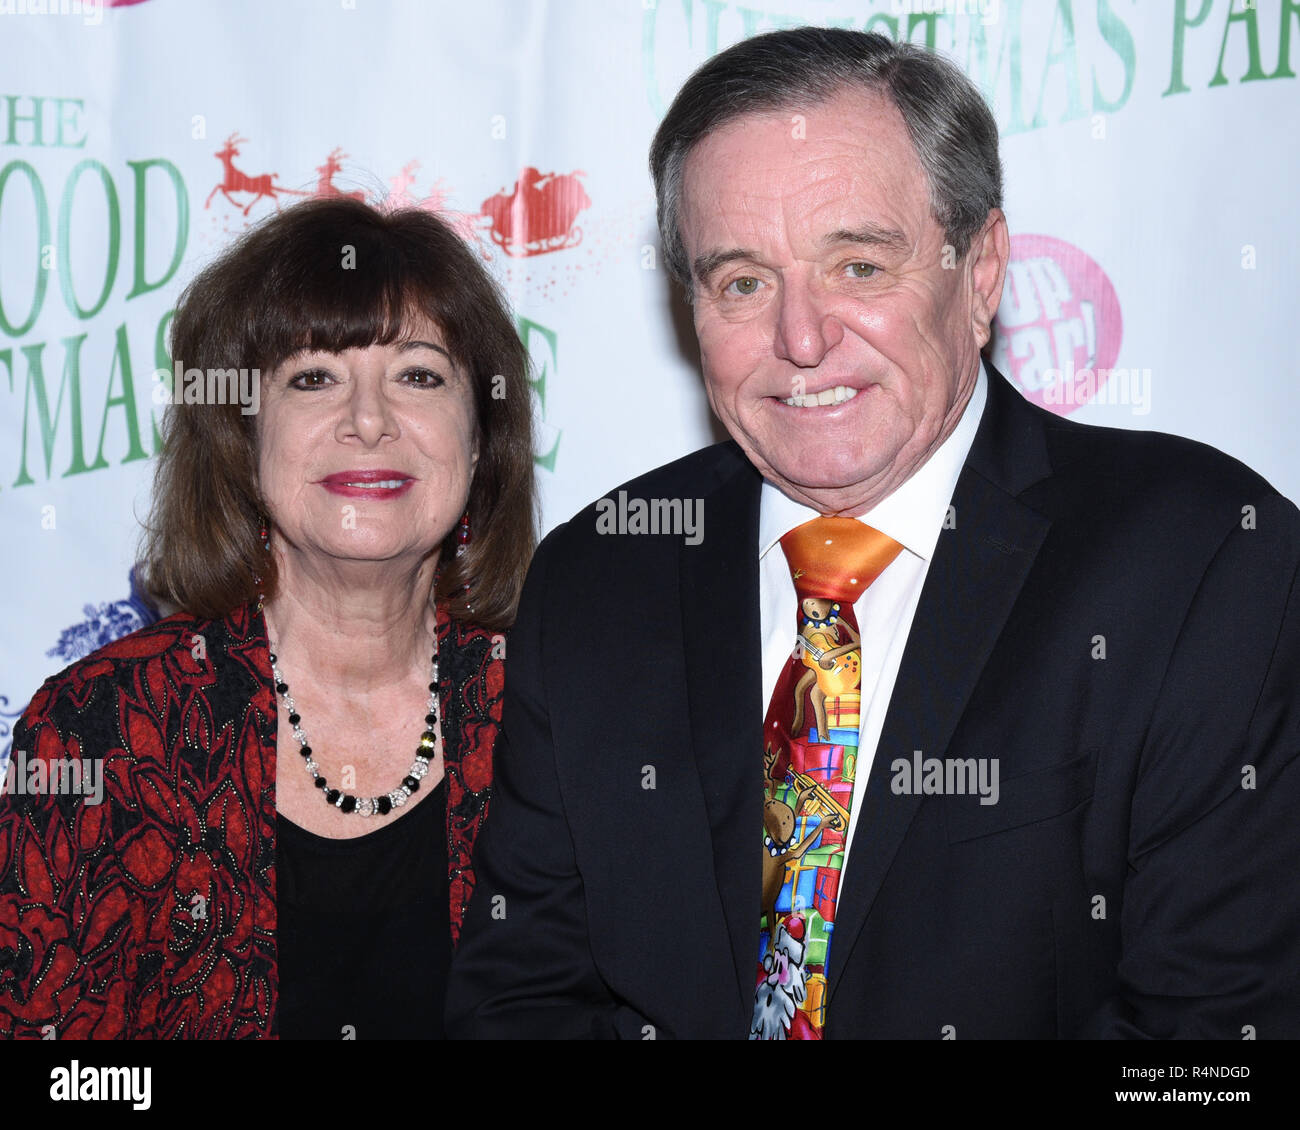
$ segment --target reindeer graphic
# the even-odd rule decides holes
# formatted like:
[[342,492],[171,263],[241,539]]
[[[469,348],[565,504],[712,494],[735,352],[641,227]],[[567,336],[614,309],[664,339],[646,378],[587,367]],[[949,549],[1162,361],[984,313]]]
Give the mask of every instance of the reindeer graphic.
[[394,210],[402,208],[421,206],[421,203],[411,196],[408,191],[414,184],[420,165],[419,161],[413,159],[406,164],[397,176],[390,178],[391,191],[386,202],[388,207]]
[[222,148],[214,154],[222,163],[224,172],[223,181],[214,188],[205,202],[205,209],[209,208],[213,197],[220,191],[234,207],[239,207],[231,193],[252,193],[253,197],[242,210],[244,215],[248,215],[253,205],[266,196],[271,198],[279,210],[278,196],[282,194],[303,195],[307,193],[274,184],[275,174],[271,173],[251,177],[236,168],[233,159],[241,154],[238,145],[248,140],[232,133],[226,140]]
[[364,201],[367,194],[362,190],[344,192],[335,187],[333,183],[334,175],[342,170],[342,160],[349,155],[336,146],[327,157],[324,164],[315,168],[320,175],[314,195],[318,197],[344,197]]

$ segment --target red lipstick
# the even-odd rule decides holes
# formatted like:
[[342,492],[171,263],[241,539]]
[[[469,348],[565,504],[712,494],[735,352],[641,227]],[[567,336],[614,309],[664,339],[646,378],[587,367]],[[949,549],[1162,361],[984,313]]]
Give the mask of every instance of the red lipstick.
[[319,480],[319,484],[331,493],[356,498],[392,499],[406,493],[417,480],[403,472],[387,469],[370,469],[366,470],[348,470],[335,473]]

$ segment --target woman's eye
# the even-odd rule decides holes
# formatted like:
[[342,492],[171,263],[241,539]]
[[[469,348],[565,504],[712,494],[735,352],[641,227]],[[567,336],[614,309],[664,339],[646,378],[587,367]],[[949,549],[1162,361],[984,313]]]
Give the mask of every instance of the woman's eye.
[[291,387],[303,389],[318,388],[323,387],[332,380],[329,374],[323,370],[317,369],[310,369],[297,374],[289,382]]
[[749,296],[755,293],[760,282],[755,278],[746,276],[735,279],[728,285],[727,289],[737,288],[732,292],[743,296]]
[[872,264],[861,262],[855,262],[848,265],[847,269],[850,273],[850,277],[861,279],[865,279],[870,277],[876,272],[877,268]]
[[402,374],[402,378],[410,383],[431,387],[435,387],[444,383],[441,375],[429,369],[417,367],[405,370]]

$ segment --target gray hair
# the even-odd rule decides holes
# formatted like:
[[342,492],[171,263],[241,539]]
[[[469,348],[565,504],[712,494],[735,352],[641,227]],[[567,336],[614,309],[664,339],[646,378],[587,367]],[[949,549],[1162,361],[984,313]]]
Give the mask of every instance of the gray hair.
[[912,43],[896,43],[881,34],[802,26],[768,33],[739,42],[698,67],[678,92],[656,133],[650,149],[650,169],[656,188],[658,222],[666,265],[692,300],[691,269],[679,229],[683,171],[690,150],[711,132],[745,114],[821,104],[848,86],[885,93],[899,109],[928,181],[930,210],[960,259],[991,211],[1002,204],[1002,176],[996,123],[979,90],[955,64]]

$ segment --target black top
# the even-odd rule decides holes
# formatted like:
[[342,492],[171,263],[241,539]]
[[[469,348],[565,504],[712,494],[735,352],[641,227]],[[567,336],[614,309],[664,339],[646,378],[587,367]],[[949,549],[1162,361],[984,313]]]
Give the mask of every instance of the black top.
[[356,838],[341,840],[318,836],[277,814],[277,930],[279,950],[279,1032],[281,1039],[442,1039],[447,975],[451,957],[445,823],[445,784],[440,781],[433,794],[422,799],[410,814],[388,824],[375,817],[376,830]]

